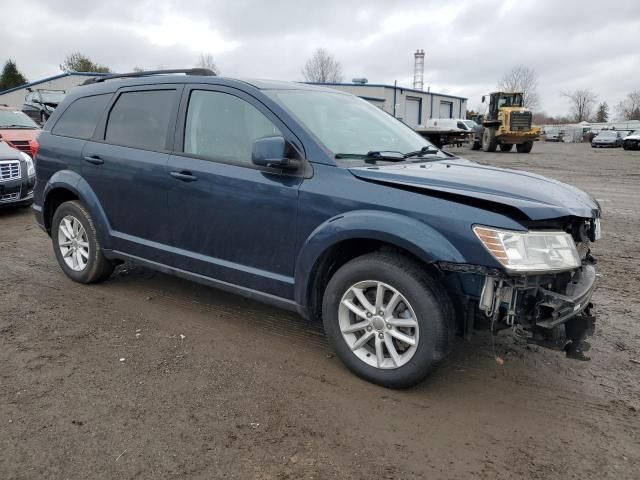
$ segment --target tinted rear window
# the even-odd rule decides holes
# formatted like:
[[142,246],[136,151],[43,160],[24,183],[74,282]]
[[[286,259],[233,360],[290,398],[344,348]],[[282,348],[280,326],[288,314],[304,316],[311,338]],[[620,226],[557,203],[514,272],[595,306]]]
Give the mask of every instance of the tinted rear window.
[[168,127],[170,122],[176,95],[176,90],[150,90],[144,91],[128,92],[121,94],[111,110],[107,124],[105,140],[110,143],[152,150],[164,150]]
[[80,98],[74,101],[63,113],[52,129],[52,134],[82,139],[87,139],[91,138],[98,122],[112,95],[111,93]]

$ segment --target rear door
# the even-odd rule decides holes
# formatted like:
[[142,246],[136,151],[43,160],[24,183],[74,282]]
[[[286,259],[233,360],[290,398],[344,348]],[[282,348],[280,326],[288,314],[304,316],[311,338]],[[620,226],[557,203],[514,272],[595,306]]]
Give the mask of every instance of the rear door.
[[282,135],[301,152],[302,148],[295,137],[277,117],[253,97],[235,88],[219,86],[195,86],[185,89],[176,134],[176,154],[169,159],[168,172],[172,179],[168,197],[171,239],[175,252],[176,267],[237,285],[283,297],[292,297],[298,188],[302,180],[302,171],[293,173],[252,165],[251,158],[253,141],[264,136]]
[[162,263],[166,261],[166,250],[169,240],[167,210],[167,197],[168,179],[166,168],[175,127],[175,122],[182,85],[155,85],[151,86],[123,88],[117,92],[94,136],[85,146],[83,153],[83,176],[97,195],[108,219],[115,249]]

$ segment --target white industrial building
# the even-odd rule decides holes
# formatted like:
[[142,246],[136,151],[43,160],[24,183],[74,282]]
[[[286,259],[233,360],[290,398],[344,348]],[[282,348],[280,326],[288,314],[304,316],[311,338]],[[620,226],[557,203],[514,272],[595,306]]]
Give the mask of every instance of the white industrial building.
[[29,89],[34,90],[42,89],[43,90],[61,90],[67,92],[72,88],[81,84],[89,77],[94,77],[104,74],[89,72],[67,72],[37,81],[32,82],[0,92],[0,104],[5,104],[10,106],[21,107],[24,102],[25,96],[29,93]]
[[465,118],[467,107],[467,98],[392,85],[360,83],[312,83],[347,92],[364,99],[375,105],[411,126],[416,127],[425,124],[427,120],[435,118]]

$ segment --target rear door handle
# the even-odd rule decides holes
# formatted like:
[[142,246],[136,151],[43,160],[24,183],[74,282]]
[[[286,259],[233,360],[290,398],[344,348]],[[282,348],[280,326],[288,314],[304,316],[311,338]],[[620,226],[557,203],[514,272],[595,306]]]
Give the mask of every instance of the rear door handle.
[[190,173],[191,172],[183,171],[180,172],[176,171],[171,171],[170,174],[173,178],[186,182],[192,182],[197,180],[197,177]]
[[100,156],[96,155],[91,155],[93,156],[84,156],[84,160],[92,164],[96,165],[100,165],[104,163],[104,161]]

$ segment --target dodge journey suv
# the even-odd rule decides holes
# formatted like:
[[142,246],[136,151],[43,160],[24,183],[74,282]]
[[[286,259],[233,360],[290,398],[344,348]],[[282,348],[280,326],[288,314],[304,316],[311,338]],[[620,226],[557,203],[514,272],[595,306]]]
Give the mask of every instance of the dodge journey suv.
[[442,152],[398,120],[360,98],[342,92],[298,83],[220,78],[203,69],[114,75],[94,79],[70,92],[52,114],[40,136],[36,164],[35,212],[38,222],[50,236],[61,270],[76,283],[105,281],[119,262],[129,261],[299,312],[308,319],[322,319],[327,337],[341,361],[357,375],[386,387],[407,387],[423,379],[445,357],[457,335],[469,339],[474,328],[513,329],[534,343],[566,351],[568,357],[584,359],[585,339],[595,326],[590,301],[596,277],[589,245],[600,237],[600,207],[593,197],[575,188],[534,174],[485,166]]

